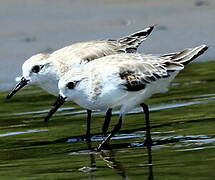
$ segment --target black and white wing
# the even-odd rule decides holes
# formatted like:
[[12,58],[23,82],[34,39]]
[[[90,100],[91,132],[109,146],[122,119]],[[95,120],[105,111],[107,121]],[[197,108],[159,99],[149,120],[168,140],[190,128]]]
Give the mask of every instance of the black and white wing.
[[185,67],[183,65],[176,62],[167,61],[163,61],[157,62],[159,61],[155,62],[150,62],[140,63],[126,64],[120,68],[119,76],[122,81],[123,81],[122,86],[128,91],[136,91],[143,90],[147,84],[151,83],[157,80],[170,77],[171,73],[181,70]]

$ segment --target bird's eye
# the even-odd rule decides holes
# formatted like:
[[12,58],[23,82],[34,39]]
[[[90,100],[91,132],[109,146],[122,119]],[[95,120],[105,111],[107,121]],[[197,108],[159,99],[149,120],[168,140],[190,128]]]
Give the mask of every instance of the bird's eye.
[[41,68],[40,67],[39,65],[35,65],[32,69],[32,72],[37,73],[39,72]]
[[70,82],[66,85],[68,89],[74,89],[75,85],[75,83],[74,82]]

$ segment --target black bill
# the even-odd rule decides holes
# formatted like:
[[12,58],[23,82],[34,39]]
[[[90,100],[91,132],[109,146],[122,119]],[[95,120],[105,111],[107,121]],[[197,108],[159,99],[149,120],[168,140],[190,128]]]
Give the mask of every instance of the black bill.
[[13,97],[14,93],[15,95],[16,93],[17,92],[28,84],[29,80],[27,80],[23,77],[22,76],[21,80],[15,87],[7,96],[6,99],[11,99],[9,98]]
[[52,109],[50,110],[48,114],[45,118],[44,121],[47,122],[48,122],[48,121],[57,110],[63,105],[66,100],[66,97],[62,97],[60,94],[57,99],[53,105]]

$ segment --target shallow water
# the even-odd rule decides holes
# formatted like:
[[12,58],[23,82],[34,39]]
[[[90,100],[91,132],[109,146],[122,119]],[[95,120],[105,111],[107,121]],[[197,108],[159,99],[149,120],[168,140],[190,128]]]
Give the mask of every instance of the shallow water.
[[[208,62],[206,63],[195,63],[188,66],[177,78],[172,85],[168,93],[155,95],[146,102],[150,105],[151,133],[154,142],[151,148],[145,147],[143,143],[145,136],[144,119],[140,108],[137,108],[127,114],[122,130],[111,141],[108,149],[99,153],[95,151],[95,147],[101,142],[102,138],[100,133],[103,120],[103,114],[98,111],[94,111],[93,118],[92,131],[93,135],[91,144],[85,142],[84,136],[85,130],[85,111],[76,105],[69,103],[64,106],[48,123],[43,123],[43,118],[49,109],[55,98],[35,87],[29,87],[19,93],[12,100],[6,101],[4,98],[8,92],[1,93],[0,124],[0,179],[116,179],[206,179],[214,179],[215,175],[214,171],[215,165],[215,125],[215,78],[214,74],[215,68],[215,62]],[[116,110],[112,119],[111,128],[116,123],[118,111]]]

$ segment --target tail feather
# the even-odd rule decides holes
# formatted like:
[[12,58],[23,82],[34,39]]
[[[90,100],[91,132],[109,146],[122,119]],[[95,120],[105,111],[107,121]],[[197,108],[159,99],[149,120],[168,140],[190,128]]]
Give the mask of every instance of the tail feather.
[[130,53],[136,52],[137,50],[137,49],[142,42],[147,39],[147,38],[150,34],[154,28],[156,26],[154,25],[152,26],[151,26],[141,31],[136,32],[125,37],[121,38],[117,40],[122,46],[123,48],[124,46],[125,52]]
[[203,44],[203,45],[193,48],[186,49],[180,52],[173,53],[162,55],[161,57],[165,59],[169,59],[175,62],[177,62],[181,64],[186,65],[188,64],[199,56],[205,52],[208,48],[207,46]]

